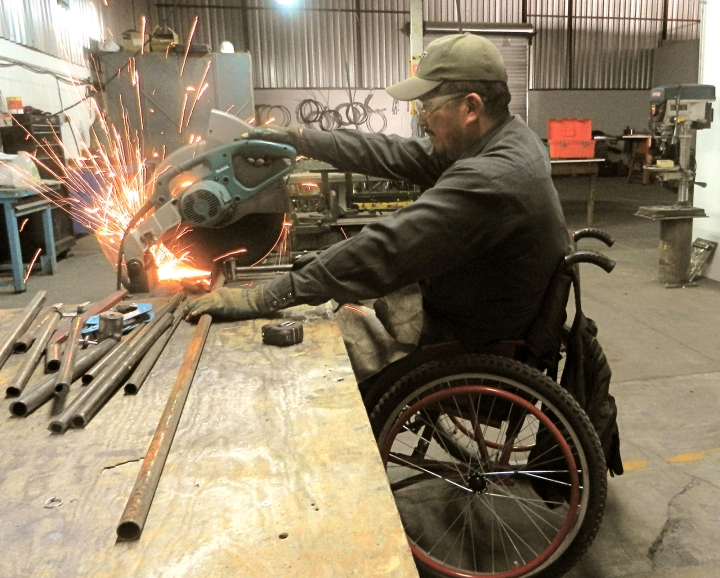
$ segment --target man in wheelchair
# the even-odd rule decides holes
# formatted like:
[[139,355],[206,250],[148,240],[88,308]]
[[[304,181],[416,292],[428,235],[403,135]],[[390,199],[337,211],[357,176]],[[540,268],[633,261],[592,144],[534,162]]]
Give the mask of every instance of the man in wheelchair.
[[[509,114],[507,76],[500,54],[489,40],[469,34],[446,35],[428,45],[414,76],[386,89],[397,100],[416,101],[417,120],[427,137],[407,138],[349,130],[326,132],[296,128],[264,127],[250,131],[247,138],[288,143],[300,153],[349,171],[418,184],[425,190],[418,200],[324,251],[301,258],[291,271],[255,288],[219,289],[190,303],[191,317],[206,313],[235,320],[258,317],[298,304],[316,305],[332,300],[345,305],[336,312],[413,552],[423,573],[446,576],[562,574],[590,545],[602,517],[606,487],[606,462],[598,432],[608,439],[616,432],[614,406],[607,408],[607,387],[599,393],[594,380],[606,365],[601,349],[584,362],[596,341],[581,311],[567,334],[562,333],[571,285],[577,280],[577,262],[565,259],[574,250],[551,177],[549,157],[543,144],[522,120]],[[583,409],[603,413],[609,433],[596,431]],[[557,384],[561,349],[569,351],[566,383]],[[618,445],[614,471],[621,474]]]

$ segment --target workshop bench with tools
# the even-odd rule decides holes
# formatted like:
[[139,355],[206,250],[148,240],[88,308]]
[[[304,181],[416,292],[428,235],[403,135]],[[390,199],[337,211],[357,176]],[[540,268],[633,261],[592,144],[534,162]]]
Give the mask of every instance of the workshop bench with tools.
[[[411,577],[417,573],[338,328],[328,307],[296,309],[285,316],[304,321],[304,341],[291,347],[264,346],[259,336],[264,320],[212,324],[180,423],[140,540],[119,542],[115,530],[196,327],[182,322],[138,396],[116,394],[86,428],[69,430],[65,435],[52,435],[46,427],[59,408],[49,403],[23,419],[6,414],[0,423],[0,454],[2,458],[0,517],[0,542],[4,546],[0,564],[1,576],[205,576],[312,576],[316,577],[365,576]],[[6,388],[23,356],[12,355],[0,373],[0,386]],[[8,330],[17,311],[0,311],[0,335]],[[28,386],[28,391],[44,377],[38,369]],[[82,387],[76,382],[71,389],[71,397]]]

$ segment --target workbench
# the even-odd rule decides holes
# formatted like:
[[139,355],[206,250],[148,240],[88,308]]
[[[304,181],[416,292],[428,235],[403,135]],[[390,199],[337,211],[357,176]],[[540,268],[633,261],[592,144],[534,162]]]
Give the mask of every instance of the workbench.
[[11,268],[13,281],[0,283],[0,286],[13,286],[16,293],[26,291],[26,286],[24,281],[25,271],[21,250],[20,235],[17,219],[24,216],[39,212],[42,213],[45,254],[40,257],[42,271],[47,274],[54,274],[57,269],[57,261],[52,216],[53,203],[32,190],[26,189],[0,189],[0,202],[3,206],[4,217],[6,226],[11,259]]
[[[267,319],[213,324],[141,539],[134,542],[116,542],[116,529],[195,326],[182,323],[137,397],[116,394],[86,428],[52,436],[47,429],[51,407],[45,406],[26,418],[11,418],[6,399],[0,421],[0,511],[1,577],[16,577],[252,577],[337,578],[346,576],[402,578],[418,577],[340,334],[328,306],[288,309],[284,317],[303,319],[305,338],[302,344],[284,348],[261,344],[260,329]],[[3,391],[23,356],[14,355],[0,374]],[[9,311],[0,311],[0,330],[7,330]],[[44,506],[49,498],[62,499],[62,505],[49,509]],[[35,374],[28,389],[42,377]],[[74,384],[70,396],[80,388]]]
[[582,175],[586,175],[590,177],[589,189],[587,201],[587,225],[592,227],[594,219],[594,207],[597,176],[599,172],[599,165],[605,160],[601,158],[589,158],[587,159],[551,159],[551,175],[570,175],[575,176]]

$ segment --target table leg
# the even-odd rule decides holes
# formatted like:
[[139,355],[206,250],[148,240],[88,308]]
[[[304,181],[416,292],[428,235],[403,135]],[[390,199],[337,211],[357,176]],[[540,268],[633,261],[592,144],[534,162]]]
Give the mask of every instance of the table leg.
[[23,280],[24,272],[20,241],[16,218],[14,208],[11,203],[3,203],[7,233],[9,244],[13,277],[13,284],[16,292],[22,292],[26,290],[26,286]]
[[587,222],[589,227],[593,227],[594,213],[594,207],[596,187],[596,181],[597,175],[593,173],[590,176],[590,185],[587,208]]
[[48,274],[55,274],[57,270],[57,265],[56,250],[55,246],[51,207],[42,210],[43,226],[45,241],[45,255],[41,257],[41,261],[43,273]]

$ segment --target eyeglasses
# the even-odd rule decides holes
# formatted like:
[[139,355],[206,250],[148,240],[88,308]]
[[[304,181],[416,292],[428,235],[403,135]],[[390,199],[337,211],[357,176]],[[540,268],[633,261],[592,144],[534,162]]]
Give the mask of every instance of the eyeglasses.
[[445,95],[432,98],[424,102],[419,100],[414,101],[419,121],[425,121],[429,116],[448,102],[463,97],[468,93],[454,93],[449,95]]

